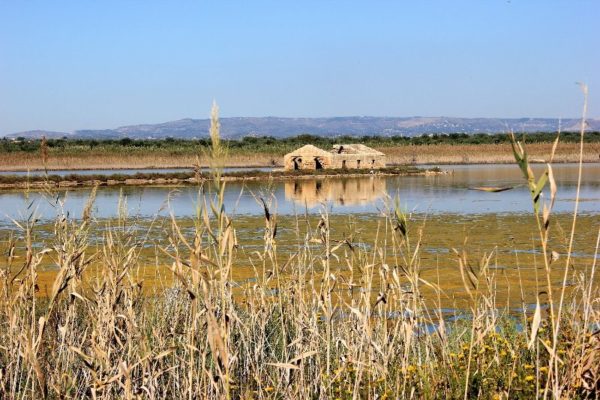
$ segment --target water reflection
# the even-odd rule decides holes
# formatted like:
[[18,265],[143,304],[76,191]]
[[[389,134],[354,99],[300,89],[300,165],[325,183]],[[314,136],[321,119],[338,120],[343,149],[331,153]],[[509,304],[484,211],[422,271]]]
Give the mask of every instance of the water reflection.
[[[291,181],[273,181],[228,182],[225,192],[225,206],[228,213],[257,215],[263,212],[254,195],[274,196],[276,200],[276,211],[280,214],[292,214],[318,211],[324,202],[335,213],[376,213],[385,207],[385,192],[394,198],[397,194],[403,207],[418,213],[439,214],[443,213],[460,214],[530,213],[532,209],[529,192],[517,166],[511,165],[445,166],[455,172],[449,175],[432,176],[344,178],[312,179]],[[199,195],[198,188],[193,186],[178,187],[126,186],[124,187],[102,187],[98,189],[94,212],[97,217],[109,218],[117,215],[120,192],[126,199],[131,216],[150,217],[157,215],[168,215],[169,208],[179,217],[195,216]],[[57,210],[54,204],[57,194],[64,202],[66,211],[75,217],[80,217],[90,192],[89,188],[59,190],[54,198],[33,191],[27,195],[22,191],[0,191],[0,224],[11,225],[11,219],[24,219],[35,210],[42,219],[56,218]],[[572,212],[576,195],[577,167],[573,165],[554,165],[554,172],[558,187],[558,195],[553,212]],[[579,212],[596,214],[600,213],[600,164],[586,164],[584,168]],[[491,193],[469,190],[472,186],[516,186],[515,190],[498,193]],[[167,208],[166,201],[169,197],[170,201]]]
[[383,197],[386,192],[386,182],[385,178],[371,176],[366,178],[343,178],[333,179],[329,178],[321,179],[301,179],[285,182],[285,199],[296,203],[300,205],[305,205],[309,207],[314,207],[322,203],[330,203],[343,206],[372,204],[377,200]]

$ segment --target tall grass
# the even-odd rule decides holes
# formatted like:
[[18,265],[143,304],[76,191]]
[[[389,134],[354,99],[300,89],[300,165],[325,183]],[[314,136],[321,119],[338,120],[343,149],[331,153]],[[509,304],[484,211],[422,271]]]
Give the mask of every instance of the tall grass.
[[[331,238],[331,217],[324,207],[316,222],[305,216],[295,217],[295,250],[284,258],[279,252],[277,206],[268,194],[256,194],[257,204],[264,212],[263,247],[248,254],[240,247],[235,218],[228,214],[224,200],[224,182],[214,179],[209,187],[201,188],[192,232],[184,231],[173,215],[168,229],[168,245],[155,246],[156,257],[167,256],[175,284],[156,287],[151,295],[143,291],[145,269],[154,268],[140,259],[141,250],[152,243],[146,234],[139,231],[123,207],[119,218],[103,227],[99,244],[90,239],[96,228],[92,213],[94,194],[79,221],[62,214],[55,222],[53,238],[42,241],[36,240],[36,213],[16,223],[20,233],[8,240],[0,278],[0,398],[373,398],[583,398],[600,396],[599,292],[593,277],[594,270],[573,272],[572,260],[566,254],[565,276],[575,277],[573,286],[548,280],[545,293],[540,293],[531,313],[523,303],[523,313],[518,315],[496,303],[497,275],[493,272],[495,248],[475,262],[463,249],[453,249],[468,299],[464,312],[448,320],[441,282],[423,279],[423,228],[392,198],[375,235],[365,247],[353,243],[351,231],[343,241]],[[515,155],[532,191],[533,219],[539,223],[541,267],[548,277],[558,263],[547,243],[551,233],[551,205],[554,194],[551,163],[540,178],[532,175],[526,148],[514,140]],[[48,297],[38,297],[38,274],[45,256],[53,259],[57,274]],[[240,262],[251,263],[254,273],[249,285],[239,286],[232,278],[232,272]],[[218,164],[225,151],[214,137],[207,159]],[[214,108],[210,135],[219,136],[218,120]],[[346,264],[346,275],[331,268],[332,260]],[[549,185],[550,203],[544,205],[541,195]]]
[[[147,149],[142,147],[128,147],[114,151],[110,148],[99,150],[91,150],[84,148],[77,152],[50,151],[47,166],[49,170],[64,169],[102,169],[155,168],[188,168],[198,163],[197,157],[198,151],[186,148],[181,151],[173,151],[168,148]],[[442,144],[415,145],[393,144],[386,146],[373,146],[386,154],[388,164],[473,164],[510,163],[514,162],[510,143],[490,144]],[[259,167],[283,166],[283,156],[294,149],[294,146],[268,148],[230,148],[227,166],[236,167],[252,166]],[[44,170],[44,165],[38,153],[21,151],[7,152],[0,151],[0,170]],[[555,162],[578,162],[579,145],[575,143],[561,143],[556,151]],[[550,146],[548,143],[529,143],[528,150],[534,163],[548,158]],[[600,162],[600,143],[586,143],[583,162]],[[205,167],[211,166],[206,159],[200,158],[200,166]]]

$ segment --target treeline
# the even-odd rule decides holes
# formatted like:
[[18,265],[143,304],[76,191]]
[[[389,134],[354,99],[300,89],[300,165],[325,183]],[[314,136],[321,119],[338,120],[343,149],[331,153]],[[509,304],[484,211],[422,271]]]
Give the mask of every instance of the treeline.
[[[476,134],[455,133],[451,134],[435,134],[412,137],[400,136],[347,136],[327,137],[305,134],[287,138],[276,138],[268,136],[258,137],[249,136],[238,140],[227,140],[223,141],[232,152],[269,152],[280,153],[307,144],[328,148],[337,143],[361,143],[373,147],[385,147],[403,145],[424,145],[447,144],[451,145],[480,144],[491,144],[510,143],[510,138],[506,133],[488,134],[482,133]],[[175,138],[157,139],[133,139],[129,138],[100,140],[86,139],[59,138],[46,140],[47,147],[51,152],[70,153],[84,150],[101,152],[108,151],[116,151],[120,152],[127,150],[169,152],[173,154],[195,152],[200,147],[209,147],[211,143],[210,138],[196,139],[179,139]],[[43,140],[19,138],[15,139],[1,138],[0,143],[0,152],[39,152]],[[541,132],[519,135],[520,139],[530,143],[551,142],[556,138],[557,132]],[[580,138],[579,132],[562,132],[561,137],[561,142],[578,142]],[[583,140],[587,143],[595,143],[600,142],[600,131],[586,132]]]

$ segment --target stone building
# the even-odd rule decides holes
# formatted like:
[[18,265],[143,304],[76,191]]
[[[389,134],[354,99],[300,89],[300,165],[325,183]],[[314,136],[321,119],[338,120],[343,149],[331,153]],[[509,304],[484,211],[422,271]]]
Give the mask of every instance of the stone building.
[[379,169],[385,167],[385,154],[376,150],[361,144],[345,144],[341,145],[334,145],[330,151],[326,151],[312,145],[306,145],[284,156],[284,165],[286,170],[296,170],[337,169]]
[[333,154],[312,145],[306,145],[284,156],[284,165],[286,170],[303,170],[328,169],[332,168]]

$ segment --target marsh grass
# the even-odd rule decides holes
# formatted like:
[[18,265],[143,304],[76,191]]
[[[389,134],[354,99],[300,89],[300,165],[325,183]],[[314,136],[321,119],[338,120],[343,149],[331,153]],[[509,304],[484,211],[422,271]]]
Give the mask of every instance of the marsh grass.
[[[65,152],[55,149],[50,149],[47,165],[48,170],[75,169],[99,169],[162,168],[188,168],[198,164],[198,150],[188,146],[185,151],[172,151],[167,148],[150,149],[131,147],[119,150],[110,148],[100,151],[83,147],[77,151]],[[510,163],[514,162],[510,143],[488,144],[423,144],[378,146],[374,143],[373,146],[386,154],[388,164],[479,164]],[[287,147],[279,149],[259,149],[231,148],[227,161],[227,167],[282,167],[283,156],[295,148]],[[0,169],[11,171],[44,170],[44,165],[38,153],[20,151],[0,152]],[[561,142],[557,148],[555,162],[578,162],[578,144]],[[547,160],[550,148],[549,143],[535,143],[526,145],[533,161]],[[600,142],[586,143],[583,158],[584,162],[600,162]],[[208,159],[200,158],[200,166],[209,167]]]
[[[425,279],[422,249],[425,222],[418,223],[392,198],[367,246],[357,246],[351,231],[344,237],[332,236],[332,219],[325,207],[316,219],[301,215],[295,216],[295,250],[282,258],[279,251],[280,230],[276,204],[268,192],[254,194],[264,213],[261,246],[248,253],[241,248],[235,221],[224,208],[224,182],[216,178],[200,190],[191,234],[172,216],[164,243],[154,246],[155,255],[169,258],[169,277],[151,293],[144,291],[144,269],[152,267],[139,258],[149,242],[148,234],[139,231],[122,203],[119,218],[105,225],[101,241],[91,242],[93,194],[80,220],[62,214],[55,220],[53,236],[40,244],[36,239],[37,220],[34,209],[23,221],[14,221],[20,234],[8,240],[0,277],[0,398],[406,398],[582,398],[599,396],[599,288],[593,284],[597,250],[591,270],[573,268],[575,259],[563,254],[558,260],[551,250],[553,183],[550,163],[541,178],[532,176],[525,147],[514,140],[514,153],[532,191],[533,223],[538,225],[539,238],[533,242],[544,258],[536,268],[548,284],[532,309],[522,300],[522,313],[516,315],[497,303],[498,276],[492,271],[497,249],[491,249],[474,261],[465,248],[452,249],[467,301],[462,312],[449,319],[445,310],[446,295],[440,282],[445,276]],[[57,271],[47,297],[38,296],[39,267],[50,256]],[[251,284],[238,288],[231,275],[242,260],[254,270]],[[563,268],[574,284],[554,283],[552,268]],[[206,158],[217,162],[224,153],[217,139]],[[346,266],[344,275],[332,267],[334,262]],[[215,116],[210,134],[219,135]],[[539,195],[550,189],[550,204]],[[53,187],[48,185],[48,197],[52,199]]]

